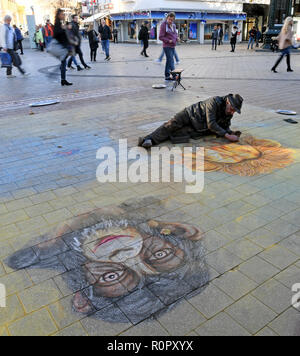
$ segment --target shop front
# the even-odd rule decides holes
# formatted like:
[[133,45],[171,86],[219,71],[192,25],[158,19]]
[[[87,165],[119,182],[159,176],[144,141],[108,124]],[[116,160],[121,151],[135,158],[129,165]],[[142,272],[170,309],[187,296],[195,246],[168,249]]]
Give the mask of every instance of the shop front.
[[[196,42],[204,44],[206,40],[210,40],[212,31],[215,25],[221,25],[223,28],[225,42],[230,40],[230,35],[233,25],[237,25],[242,31],[243,23],[246,19],[246,13],[221,13],[187,12],[176,12],[176,20],[175,22],[180,40],[184,43]],[[148,12],[142,12],[115,14],[111,14],[110,17],[114,27],[119,30],[119,37],[122,42],[138,42],[138,34],[142,24],[147,20],[150,32],[150,41],[159,42],[159,36],[160,26],[165,19],[168,11],[150,11]]]

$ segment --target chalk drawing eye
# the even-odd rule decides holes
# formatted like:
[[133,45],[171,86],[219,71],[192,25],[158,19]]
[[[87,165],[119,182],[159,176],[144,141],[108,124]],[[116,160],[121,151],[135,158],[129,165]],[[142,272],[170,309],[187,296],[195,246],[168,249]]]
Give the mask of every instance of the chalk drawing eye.
[[163,259],[168,256],[172,253],[172,249],[166,248],[166,249],[155,252],[150,259],[151,260],[156,259],[154,260],[159,260]]
[[117,271],[113,272],[109,272],[102,275],[99,280],[102,283],[106,283],[113,282],[120,279],[124,274],[124,271]]

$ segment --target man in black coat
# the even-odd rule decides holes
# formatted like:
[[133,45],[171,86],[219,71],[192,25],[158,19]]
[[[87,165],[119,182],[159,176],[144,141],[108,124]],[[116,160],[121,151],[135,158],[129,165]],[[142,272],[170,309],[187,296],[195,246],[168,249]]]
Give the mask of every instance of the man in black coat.
[[167,140],[172,137],[183,137],[197,138],[210,135],[215,134],[219,137],[224,137],[231,142],[238,142],[241,132],[233,132],[230,128],[232,119],[235,112],[241,113],[243,98],[238,94],[234,95],[230,94],[224,97],[216,96],[195,104],[188,107],[179,113],[175,115],[173,119],[164,124],[148,136],[139,139],[139,146],[141,146],[148,149]]
[[[86,64],[84,60],[83,55],[81,48],[81,35],[79,27],[79,17],[76,15],[72,15],[72,20],[71,25],[72,23],[72,29],[73,35],[77,37],[79,42],[77,46],[75,46],[75,53],[79,55],[80,60],[85,69],[91,69],[91,67]],[[68,62],[68,68],[70,68],[72,64],[72,57],[71,57]]]
[[149,34],[148,23],[146,20],[145,22],[141,27],[139,34],[139,40],[142,41],[143,41],[143,49],[141,53],[141,55],[144,55],[145,57],[149,57],[147,54],[146,50],[148,49],[149,45]]
[[111,60],[110,53],[110,41],[112,37],[112,33],[110,27],[106,24],[106,20],[102,18],[101,22],[101,26],[99,27],[99,31],[101,38],[102,48],[105,52],[106,56],[105,60],[107,61]]

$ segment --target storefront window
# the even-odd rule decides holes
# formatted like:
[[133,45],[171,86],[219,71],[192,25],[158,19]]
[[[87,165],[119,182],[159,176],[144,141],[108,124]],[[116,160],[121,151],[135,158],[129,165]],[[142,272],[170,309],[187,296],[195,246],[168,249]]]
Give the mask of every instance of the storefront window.
[[128,25],[128,35],[130,38],[131,39],[136,39],[136,23],[134,22],[130,22]]
[[294,3],[294,12],[295,16],[300,16],[300,0],[295,0]]
[[190,23],[189,26],[189,39],[192,40],[196,40],[197,38],[197,30],[198,26],[197,23]]
[[156,40],[157,38],[157,21],[153,20],[155,21],[152,21],[150,31],[150,39],[152,40]]
[[289,0],[277,0],[276,4],[275,17],[275,24],[282,24],[287,16],[287,12],[289,3]]
[[205,40],[210,40],[212,37],[212,33],[214,29],[215,26],[218,26],[218,23],[214,23],[216,24],[206,24],[205,27],[205,34],[204,36]]

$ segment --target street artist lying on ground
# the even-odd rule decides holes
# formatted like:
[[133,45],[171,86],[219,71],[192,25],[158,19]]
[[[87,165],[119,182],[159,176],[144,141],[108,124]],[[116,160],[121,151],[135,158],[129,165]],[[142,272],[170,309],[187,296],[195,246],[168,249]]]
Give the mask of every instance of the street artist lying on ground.
[[188,142],[190,137],[196,139],[205,136],[215,134],[220,137],[224,137],[231,142],[238,142],[242,132],[234,132],[230,130],[231,121],[235,112],[241,113],[243,98],[238,94],[234,95],[230,94],[224,97],[216,96],[195,104],[187,108],[175,115],[175,117],[160,127],[148,136],[139,139],[139,145],[147,149],[151,148],[153,146],[161,143],[171,138],[186,138]]

